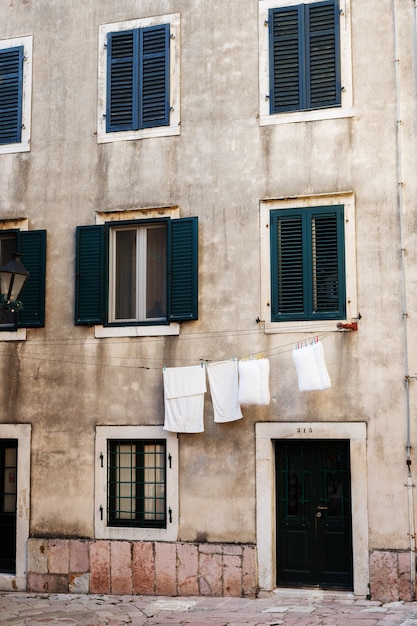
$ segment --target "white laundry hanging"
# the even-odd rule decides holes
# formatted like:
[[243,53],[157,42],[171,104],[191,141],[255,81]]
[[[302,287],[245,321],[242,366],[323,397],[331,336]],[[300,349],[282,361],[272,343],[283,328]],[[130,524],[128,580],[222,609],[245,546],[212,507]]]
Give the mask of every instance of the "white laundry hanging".
[[212,363],[207,363],[207,371],[213,405],[214,417],[214,421],[220,423],[235,421],[243,417],[238,400],[238,364],[236,360],[227,361]]
[[244,359],[239,361],[238,365],[239,379],[238,400],[239,404],[268,405],[270,402],[269,379],[269,360],[264,358]]
[[296,369],[298,380],[298,387],[300,392],[309,391],[324,390],[331,387],[331,383],[325,361],[323,346],[317,339],[312,343],[295,346],[292,352],[292,359]]
[[204,431],[204,394],[206,391],[206,385],[205,368],[199,365],[193,366],[170,368],[163,368],[164,396],[165,414],[164,429],[171,432],[188,433],[198,433]]

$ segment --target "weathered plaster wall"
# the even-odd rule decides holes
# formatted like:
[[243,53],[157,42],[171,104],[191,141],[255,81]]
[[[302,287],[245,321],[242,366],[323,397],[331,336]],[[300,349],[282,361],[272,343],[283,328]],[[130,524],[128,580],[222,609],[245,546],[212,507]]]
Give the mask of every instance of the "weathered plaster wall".
[[[409,374],[417,374],[416,337],[417,290],[416,285],[416,121],[413,15],[412,2],[398,4],[402,171],[398,171],[396,72],[392,0],[351,0],[354,115],[345,119],[260,127],[258,120],[258,2],[251,0],[235,3],[170,0],[101,2],[10,0],[3,10],[0,38],[31,34],[34,40],[31,152],[0,155],[0,219],[27,217],[31,228],[48,229],[46,328],[28,331],[26,343],[2,342],[0,422],[32,424],[31,536],[39,537],[93,537],[94,433],[95,425],[163,424],[162,366],[182,365],[259,353],[271,354],[271,406],[244,408],[244,420],[228,425],[213,424],[210,396],[205,399],[205,434],[180,436],[180,541],[255,543],[255,458],[254,423],[260,421],[365,421],[368,426],[368,474],[370,550],[406,550],[409,545],[406,482],[405,328],[402,295],[400,213],[403,209],[407,270]],[[265,334],[256,319],[260,311],[259,201],[269,198],[349,191],[355,193],[357,265],[347,269],[357,274],[360,328],[358,333],[330,332],[323,340],[333,388],[321,394],[299,394],[289,350],[300,334]],[[94,339],[93,329],[73,326],[75,226],[94,223],[96,211],[178,205],[182,216],[199,216],[199,321],[182,324],[180,337]],[[173,11],[181,14],[181,132],[180,136],[97,145],[96,137],[98,25]],[[410,381],[411,433],[415,438],[416,392]]]

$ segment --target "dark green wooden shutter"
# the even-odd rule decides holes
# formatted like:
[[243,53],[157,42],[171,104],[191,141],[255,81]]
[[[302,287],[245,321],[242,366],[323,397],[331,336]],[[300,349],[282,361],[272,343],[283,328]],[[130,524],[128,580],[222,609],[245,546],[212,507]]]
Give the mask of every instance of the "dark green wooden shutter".
[[339,25],[339,9],[338,2],[325,2],[308,5],[306,35],[308,39],[306,47],[308,70],[306,74],[307,85],[306,90],[307,97],[306,108],[312,109],[340,105],[341,101]]
[[19,250],[22,255],[22,262],[30,274],[28,279],[24,287],[20,298],[25,308],[19,313],[17,327],[43,327],[45,323],[45,288],[46,266],[46,230],[40,230],[38,231],[19,231],[17,234],[17,242]]
[[305,300],[307,296],[305,283],[306,277],[305,256],[304,251],[305,225],[303,221],[303,216],[300,212],[280,211],[272,211],[271,216],[271,269],[272,291],[272,321],[278,321],[283,318],[290,319],[299,319],[306,316],[306,305]]
[[169,61],[170,33],[169,24],[140,29],[140,68],[139,90],[141,95],[139,120],[140,128],[146,128],[158,126],[169,125]]
[[298,110],[302,108],[303,90],[302,76],[303,52],[303,41],[301,37],[301,31],[300,22],[302,18],[302,5],[297,7],[274,9],[269,10],[269,42],[270,64],[270,103],[271,113],[282,111]]
[[104,283],[105,251],[104,226],[99,225],[77,227],[76,234],[76,285],[75,308],[75,324],[86,325],[103,324],[104,308]]
[[138,129],[138,31],[129,30],[119,32],[109,33],[107,40],[107,103],[106,120],[107,132]]
[[339,0],[328,0],[324,2],[309,4],[302,4],[293,7],[270,9],[269,15],[270,93],[270,112],[274,113],[286,111],[305,110],[341,105],[339,9]]
[[19,143],[21,139],[22,113],[22,96],[23,74],[23,46],[0,50],[0,144]]
[[344,232],[343,205],[328,207],[318,207],[305,209],[277,210],[271,212],[271,298],[272,302],[271,321],[288,321],[322,319],[345,319],[345,294]]
[[308,226],[311,242],[311,310],[312,316],[319,317],[324,315],[328,318],[335,318],[339,319],[345,317],[345,280],[344,257],[344,235],[343,206],[330,208],[322,207],[312,211]]
[[169,278],[170,310],[169,319],[173,321],[198,320],[198,217],[170,220],[170,271]]

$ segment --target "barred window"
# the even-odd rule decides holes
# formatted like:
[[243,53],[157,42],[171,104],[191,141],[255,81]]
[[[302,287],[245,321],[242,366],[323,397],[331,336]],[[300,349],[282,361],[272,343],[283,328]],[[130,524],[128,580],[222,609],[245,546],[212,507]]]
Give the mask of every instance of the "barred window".
[[164,440],[127,440],[108,440],[108,481],[107,522],[109,526],[123,526],[149,528],[166,528],[166,445]]

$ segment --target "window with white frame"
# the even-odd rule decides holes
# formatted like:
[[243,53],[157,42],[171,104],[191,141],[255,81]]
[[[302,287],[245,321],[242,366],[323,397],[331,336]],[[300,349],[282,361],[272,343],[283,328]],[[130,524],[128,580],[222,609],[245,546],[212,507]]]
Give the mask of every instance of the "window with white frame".
[[178,440],[176,434],[165,432],[161,426],[99,426],[96,430],[96,507],[95,518],[96,534],[97,538],[158,539],[176,540],[178,526]]
[[78,226],[76,233],[76,292],[75,323],[83,325],[102,325],[106,327],[152,327],[160,334],[164,334],[163,327],[198,318],[198,217],[178,218],[178,210],[159,210],[132,211],[129,215],[142,216],[142,219],[120,219],[123,214],[118,213],[113,217],[105,214],[106,222],[88,226]]
[[285,199],[266,200],[261,202],[261,249],[262,253],[261,268],[261,308],[266,332],[337,330],[336,322],[355,319],[357,315],[355,229],[354,195],[350,193]]
[[98,141],[103,142],[145,138],[150,137],[175,135],[180,133],[179,88],[180,83],[179,52],[179,31],[180,25],[179,14],[170,14],[104,25],[99,28],[99,50]]
[[261,125],[344,117],[352,114],[352,77],[350,47],[350,0],[265,0],[260,0],[259,5],[260,52],[260,121]]
[[0,40],[0,154],[5,153],[29,151],[30,147],[31,90],[32,82],[32,36]]

